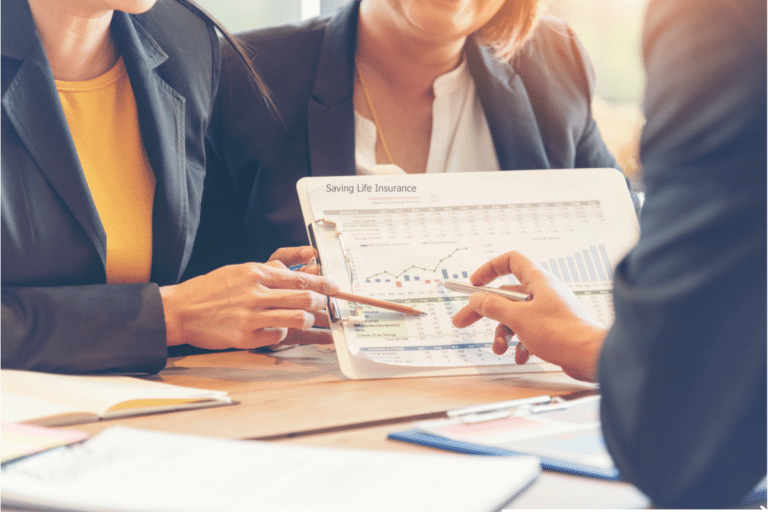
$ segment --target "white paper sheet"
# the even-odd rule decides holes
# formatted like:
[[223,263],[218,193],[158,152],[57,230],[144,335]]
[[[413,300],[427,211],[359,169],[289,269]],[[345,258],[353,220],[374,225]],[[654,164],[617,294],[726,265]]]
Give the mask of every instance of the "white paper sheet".
[[539,474],[539,461],[531,457],[478,457],[448,454],[431,454],[318,448],[260,442],[238,441],[172,434],[114,426],[81,445],[47,453],[4,466],[0,483],[3,506],[29,504],[87,511],[156,512],[227,512],[234,511],[287,512],[338,512],[415,511],[465,512],[498,510]]

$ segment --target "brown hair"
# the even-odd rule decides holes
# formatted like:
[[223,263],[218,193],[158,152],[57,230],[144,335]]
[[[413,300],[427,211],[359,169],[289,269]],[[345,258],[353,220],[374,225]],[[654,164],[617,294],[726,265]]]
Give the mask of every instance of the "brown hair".
[[192,0],[176,0],[180,3],[188,8],[197,15],[213,24],[221,35],[229,44],[233,49],[238,58],[246,69],[249,78],[254,86],[262,95],[264,100],[272,111],[277,115],[277,110],[268,87],[259,74],[245,51],[241,42],[233,35],[211,14]]
[[478,31],[479,39],[482,43],[491,46],[495,51],[496,57],[502,61],[508,61],[512,59],[532,34],[548,2],[547,0],[505,0],[502,6],[489,22]]

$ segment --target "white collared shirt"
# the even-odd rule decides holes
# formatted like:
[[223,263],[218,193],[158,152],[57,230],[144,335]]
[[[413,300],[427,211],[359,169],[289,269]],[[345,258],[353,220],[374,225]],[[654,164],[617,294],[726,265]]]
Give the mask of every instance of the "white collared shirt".
[[[475,84],[464,59],[461,64],[451,71],[436,78],[433,84],[434,95],[432,131],[426,173],[455,172],[486,171],[500,170],[499,164],[490,130],[477,94]],[[356,169],[357,175],[405,173],[402,169],[394,165],[376,165],[375,148],[377,137],[376,125],[355,111],[355,149]]]

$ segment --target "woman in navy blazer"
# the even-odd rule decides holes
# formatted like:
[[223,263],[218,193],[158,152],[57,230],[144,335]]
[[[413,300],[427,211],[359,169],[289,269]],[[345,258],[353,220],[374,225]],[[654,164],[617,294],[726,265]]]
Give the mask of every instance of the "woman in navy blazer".
[[[318,292],[331,290],[334,286],[317,276],[288,271],[277,264],[232,266],[177,286],[188,261],[198,224],[205,165],[204,141],[219,78],[220,47],[213,23],[186,0],[150,0],[128,0],[83,3],[73,0],[2,0],[2,367],[60,372],[157,372],[165,366],[168,346],[186,342],[203,348],[250,347],[274,344],[284,337],[288,327],[310,327],[315,317],[305,310],[321,310],[325,302]],[[86,181],[54,83],[55,70],[72,63],[70,50],[88,62],[113,66],[103,58],[108,50],[122,57],[135,99],[143,146],[156,179],[152,223],[151,283],[106,284],[106,234]],[[50,13],[66,10],[78,23],[84,14],[109,16],[96,35],[113,46],[100,45],[88,56],[82,45],[47,46],[62,27],[49,31]],[[311,249],[279,252],[282,259],[311,258]],[[135,14],[111,10],[118,4]],[[272,288],[303,288],[288,291]]]
[[[201,226],[190,266],[193,273],[202,273],[222,264],[264,258],[278,247],[307,244],[295,183],[304,176],[354,175],[356,171],[355,152],[356,51],[361,12],[368,3],[373,8],[390,9],[382,0],[351,1],[330,19],[314,19],[302,25],[265,29],[239,35],[252,51],[253,61],[273,94],[280,117],[270,114],[265,103],[255,96],[238,68],[230,66],[231,57],[224,51],[222,79],[209,138],[214,150],[210,155],[204,195]],[[475,86],[492,138],[493,147],[501,170],[592,167],[616,167],[616,162],[607,149],[591,116],[593,77],[586,53],[566,24],[550,16],[534,23],[540,1],[485,0],[471,3],[481,10],[488,6],[518,9],[526,20],[512,46],[525,40],[525,45],[510,57],[499,58],[495,48],[483,42],[482,29],[465,37],[463,55]],[[430,8],[430,2],[417,2],[410,7]],[[365,78],[370,86],[374,77],[369,73]]]

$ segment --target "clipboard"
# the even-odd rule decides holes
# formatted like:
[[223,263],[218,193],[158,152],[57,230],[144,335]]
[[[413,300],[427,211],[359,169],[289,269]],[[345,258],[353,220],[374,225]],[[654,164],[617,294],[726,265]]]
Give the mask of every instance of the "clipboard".
[[[599,424],[599,395],[568,401],[543,397],[549,400],[531,405],[523,404],[510,409],[503,403],[501,408],[477,414],[471,411],[461,414],[456,414],[447,420],[424,421],[415,428],[388,434],[391,439],[455,452],[476,455],[505,456],[533,455],[539,458],[542,469],[609,480],[621,480],[620,473],[613,463],[605,447]],[[542,434],[526,435],[508,445],[503,441],[505,428],[514,433],[515,428],[538,430]],[[514,424],[515,420],[526,421],[547,420],[548,416],[552,422],[526,427]],[[562,417],[571,411],[583,424],[570,423]],[[468,428],[464,438],[457,433],[464,427]],[[478,442],[466,439],[476,437]]]
[[[427,311],[432,323],[329,298],[328,315],[341,372],[350,379],[366,379],[477,374],[524,374],[560,371],[560,367],[535,359],[524,365],[514,364],[514,349],[499,358],[491,352],[495,324],[485,319],[470,332],[457,332],[450,324],[450,318],[469,298],[440,288],[437,283],[446,278],[467,280],[473,271],[492,257],[514,249],[539,260],[561,279],[571,281],[582,299],[596,303],[604,324],[612,323],[611,285],[612,269],[637,240],[639,230],[634,205],[624,177],[617,169],[566,169],[504,172],[474,172],[445,174],[309,177],[298,180],[297,191],[310,242],[317,251],[321,274],[338,282],[342,291],[403,303]],[[512,277],[493,285],[516,283]]]

